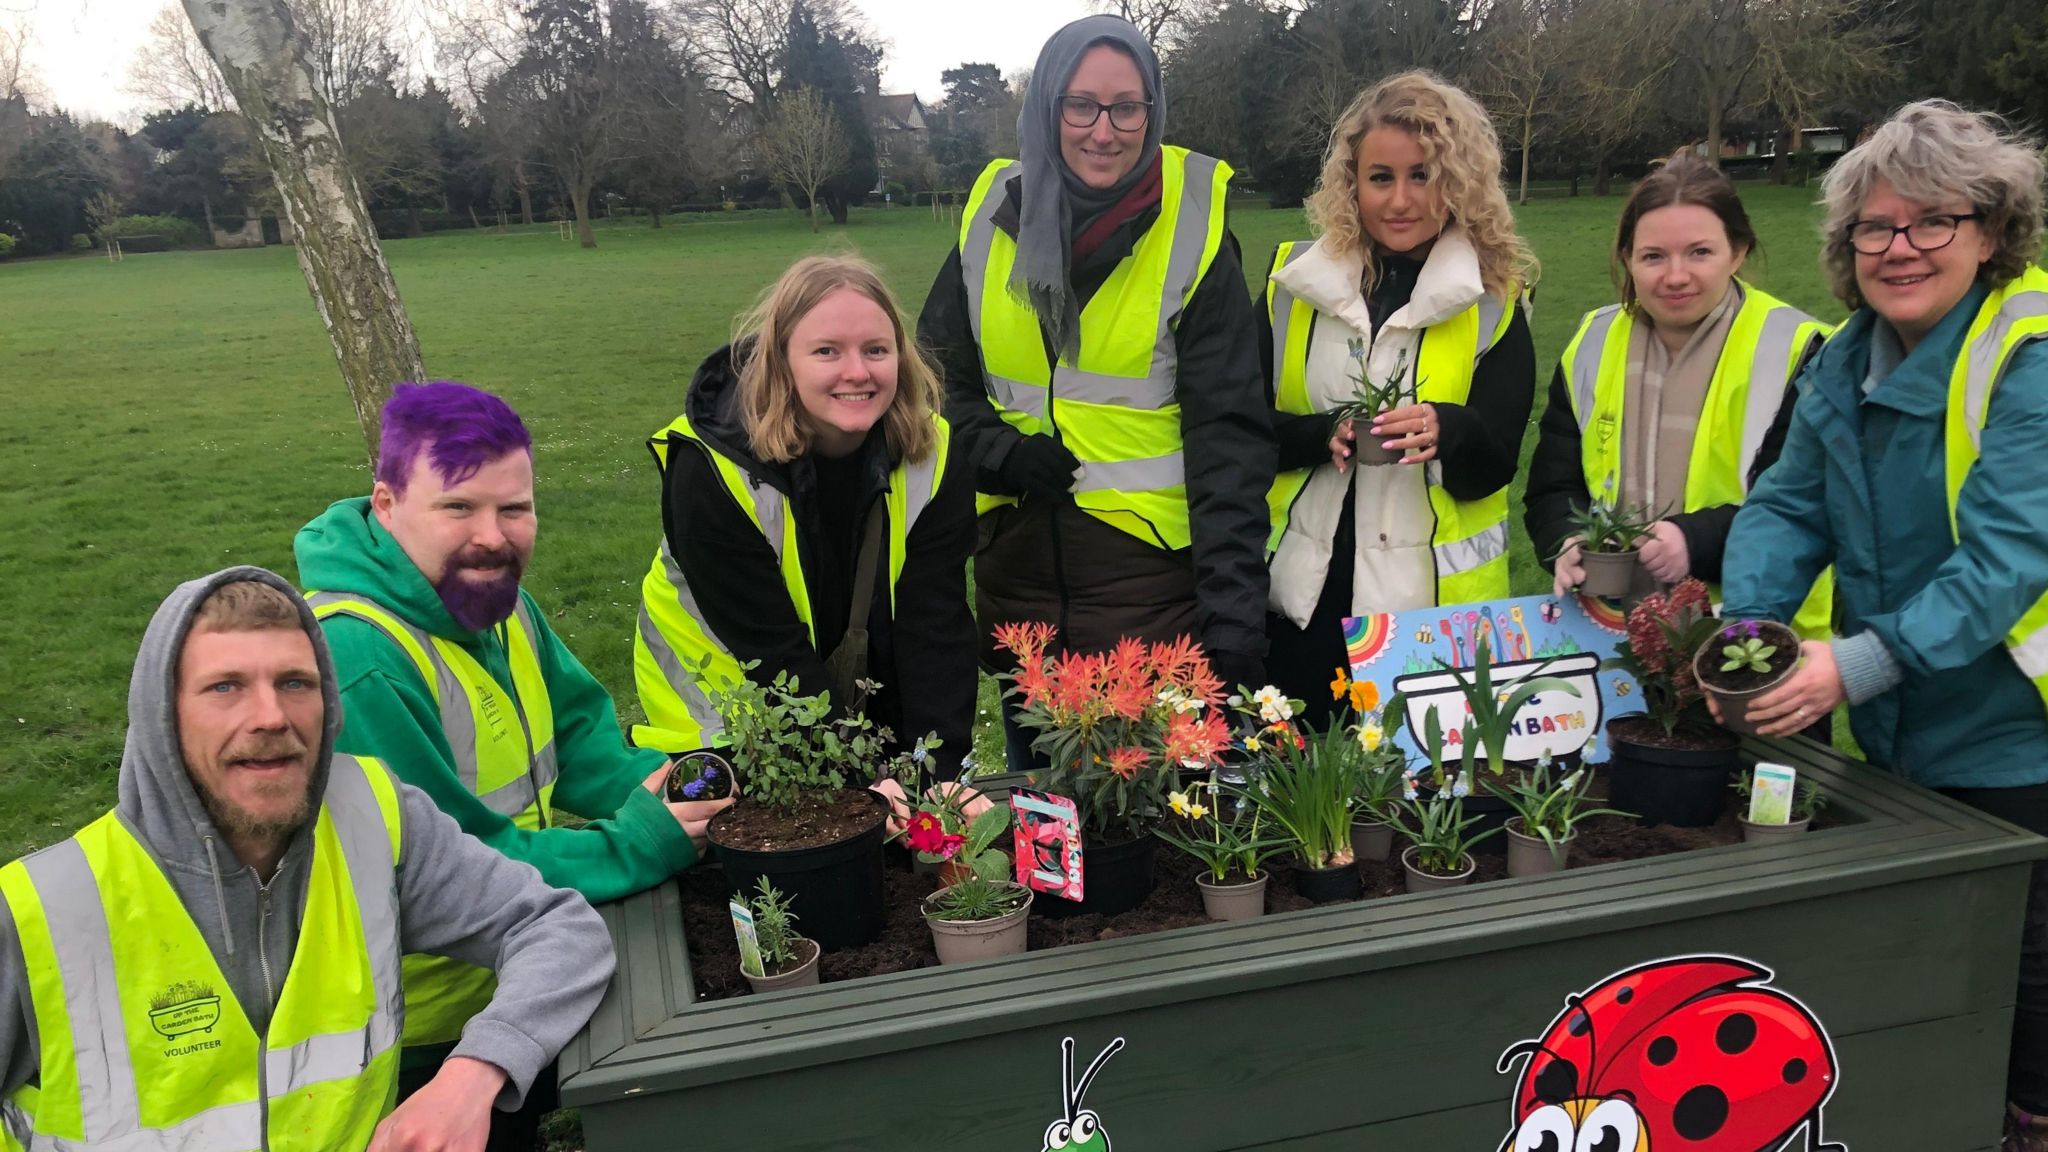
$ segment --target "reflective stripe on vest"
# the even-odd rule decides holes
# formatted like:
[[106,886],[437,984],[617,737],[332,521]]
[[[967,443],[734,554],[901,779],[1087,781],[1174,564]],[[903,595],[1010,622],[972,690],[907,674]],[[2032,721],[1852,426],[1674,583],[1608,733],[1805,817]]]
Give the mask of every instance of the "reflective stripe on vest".
[[396,864],[401,850],[397,787],[379,762],[337,755],[315,824],[300,938],[265,1035],[253,1029],[198,927],[150,854],[111,812],[60,844],[0,869],[0,882],[22,946],[39,1038],[39,1090],[14,1094],[9,1125],[28,1125],[27,1149],[67,1152],[175,1152],[190,1148],[300,1150],[362,1148],[396,1096],[397,1043],[402,1021]]
[[[425,632],[384,606],[352,593],[311,592],[306,598],[320,620],[346,614],[379,628],[410,657],[440,710],[443,733],[462,785],[492,811],[526,832],[544,829],[559,770],[554,738],[552,709],[540,663],[536,637],[540,634],[522,597],[505,627],[506,655],[514,686],[510,699],[488,670],[457,643]],[[458,1040],[463,1024],[489,1003],[496,981],[489,969],[438,956],[408,955],[403,963],[407,1003],[405,1045],[414,1048]]]
[[[1810,346],[1828,336],[1828,325],[1744,282],[1744,299],[1730,326],[1703,403],[1688,462],[1684,495],[1678,511],[1742,503],[1749,491],[1749,471]],[[1626,372],[1635,320],[1622,305],[1610,305],[1588,314],[1563,354],[1568,393],[1581,434],[1582,469],[1589,494],[1617,489],[1622,465]],[[1832,633],[1832,569],[1818,579],[1792,623],[1801,636],[1823,639]]]
[[[1509,596],[1507,497],[1505,489],[1473,501],[1458,501],[1442,488],[1440,468],[1434,461],[1425,467],[1426,491],[1434,519],[1432,541],[1439,604],[1458,604]],[[1511,324],[1513,316],[1504,298],[1488,293],[1463,312],[1422,330],[1415,374],[1417,402],[1463,404],[1468,398],[1477,363],[1497,344]],[[1276,410],[1298,416],[1314,411],[1305,376],[1316,311],[1268,275],[1265,296],[1273,337]],[[1267,556],[1278,550],[1293,506],[1314,469],[1280,472],[1267,496],[1271,523]],[[1283,242],[1276,251],[1274,271],[1309,251],[1314,241]]]
[[[674,755],[718,742],[723,725],[711,700],[716,688],[736,682],[743,673],[738,660],[716,634],[664,538],[643,581],[642,598],[634,642],[634,675],[645,723],[632,727],[631,742]],[[769,483],[755,481],[739,465],[701,440],[685,417],[679,417],[649,441],[665,474],[671,449],[679,438],[705,453],[725,489],[761,533],[775,555],[791,605],[816,647],[815,626],[792,517],[782,492]],[[889,529],[887,537],[890,608],[893,617],[896,585],[906,562],[909,532],[936,495],[950,449],[949,425],[935,414],[936,448],[925,460],[892,468],[885,498]]]
[[[1075,490],[1076,505],[1105,522],[1157,546],[1178,550],[1190,544],[1176,374],[1175,330],[1181,313],[1221,247],[1229,166],[1213,158],[1168,145],[1163,147],[1160,215],[1082,308],[1077,362],[1050,364],[1038,319],[1009,289],[1017,244],[993,222],[1018,162],[998,159],[984,170],[970,194],[959,243],[969,320],[992,402],[1002,419],[1025,434],[1055,434],[1084,466]],[[976,501],[982,512],[1012,499],[985,494]]]
[[[2030,267],[2019,278],[1988,296],[1966,335],[1963,349],[1952,372],[1945,426],[1945,473],[1952,534],[1960,541],[1956,512],[1963,486],[1981,453],[1981,439],[1993,393],[2019,347],[2030,341],[2048,339],[2048,272]],[[2034,684],[2048,707],[2048,594],[2029,607],[2004,638],[2013,661]]]

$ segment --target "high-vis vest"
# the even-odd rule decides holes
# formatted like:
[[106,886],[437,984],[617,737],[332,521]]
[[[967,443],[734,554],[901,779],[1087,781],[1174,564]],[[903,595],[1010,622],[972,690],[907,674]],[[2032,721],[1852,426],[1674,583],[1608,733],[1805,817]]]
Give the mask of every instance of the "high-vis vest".
[[[1437,581],[1437,604],[1452,605],[1508,597],[1508,495],[1506,488],[1474,501],[1458,501],[1442,488],[1440,465],[1433,461],[1426,466],[1426,490],[1435,522],[1432,539]],[[1467,401],[1478,361],[1491,351],[1512,324],[1513,315],[1503,299],[1488,293],[1464,311],[1422,331],[1414,372],[1416,402],[1462,404]],[[1277,371],[1275,407],[1284,414],[1305,415],[1314,411],[1305,376],[1316,309],[1268,277],[1264,296],[1273,336],[1273,361]],[[1294,502],[1308,482],[1313,468],[1279,473],[1268,497],[1271,526],[1267,555],[1279,549]],[[1275,270],[1313,249],[1314,240],[1282,242],[1275,255]]]
[[395,1100],[402,1003],[396,866],[402,844],[397,786],[378,761],[336,755],[318,814],[298,946],[290,961],[267,1029],[254,1029],[205,939],[157,862],[112,811],[70,839],[0,868],[0,883],[22,948],[39,1042],[39,1087],[12,1095],[0,1148],[58,1152],[220,1152],[360,1150]]
[[[1989,295],[1966,334],[1963,349],[1952,372],[1945,423],[1946,486],[1952,533],[1957,531],[1955,516],[1961,490],[1981,451],[1981,434],[1987,419],[1991,396],[2019,347],[2028,341],[2048,339],[2048,272],[2030,267],[2014,281]],[[2015,665],[2032,681],[2048,706],[2048,595],[2031,605],[2004,639]]]
[[[964,216],[959,244],[972,335],[979,352],[991,401],[1004,421],[1027,435],[1055,434],[1084,467],[1074,491],[1076,505],[1105,522],[1158,547],[1177,550],[1190,546],[1175,342],[1177,320],[1218,253],[1223,237],[1225,196],[1232,168],[1215,159],[1172,146],[1163,147],[1160,214],[1081,310],[1078,362],[1051,364],[1038,318],[1009,290],[1017,243],[994,223],[1017,161],[995,160],[975,182]],[[983,513],[1011,499],[984,494],[976,502]]]
[[[522,597],[505,627],[506,649],[515,691],[506,694],[485,667],[455,642],[432,635],[383,606],[357,594],[314,591],[305,597],[321,621],[344,614],[381,629],[411,659],[440,710],[442,729],[461,781],[486,806],[528,832],[548,827],[547,813],[558,775],[552,712],[535,639],[539,632]],[[407,1006],[404,1045],[412,1048],[454,1042],[465,1023],[491,1001],[496,976],[488,969],[437,956],[408,955],[403,962]]]
[[[1733,320],[1706,394],[1688,464],[1681,512],[1742,502],[1748,493],[1748,472],[1810,347],[1832,330],[1798,309],[1744,282],[1744,299]],[[1619,490],[1622,461],[1622,430],[1628,351],[1635,320],[1619,303],[1590,312],[1564,351],[1568,393],[1581,434],[1583,473],[1590,493]],[[1806,638],[1827,638],[1832,632],[1832,570],[1822,574],[1794,619],[1794,630]]]
[[[713,688],[738,682],[744,671],[703,613],[665,537],[645,577],[634,645],[635,681],[647,723],[633,726],[633,744],[674,754],[715,744],[724,727],[710,699]],[[817,646],[812,607],[800,556],[797,527],[787,497],[773,485],[751,479],[739,465],[701,440],[686,417],[679,417],[648,441],[665,475],[671,446],[682,441],[705,453],[727,492],[763,535],[776,558],[789,601]],[[923,462],[898,462],[889,475],[886,499],[890,605],[893,619],[896,586],[906,562],[910,531],[935,496],[944,471],[950,440],[948,423],[935,415],[936,447]]]

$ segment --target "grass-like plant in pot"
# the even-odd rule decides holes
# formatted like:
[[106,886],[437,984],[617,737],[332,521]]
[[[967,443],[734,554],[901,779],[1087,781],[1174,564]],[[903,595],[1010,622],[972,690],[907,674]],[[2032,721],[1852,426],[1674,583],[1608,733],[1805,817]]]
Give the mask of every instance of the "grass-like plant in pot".
[[1249,799],[1293,845],[1299,864],[1295,874],[1298,892],[1311,900],[1355,899],[1362,892],[1351,843],[1351,823],[1363,750],[1348,724],[1338,719],[1318,734],[1296,718],[1301,702],[1288,699],[1276,688],[1268,686],[1255,693],[1242,709],[1265,725],[1246,739],[1246,748],[1254,754]]
[[761,877],[773,878],[820,947],[829,951],[868,943],[879,937],[885,925],[882,854],[886,804],[866,787],[890,771],[885,761],[891,734],[862,715],[836,715],[827,694],[803,695],[797,679],[784,672],[766,686],[746,677],[712,688],[712,703],[724,722],[724,736],[740,790],[738,802],[712,819],[707,835],[719,851],[730,891],[744,893]]
[[1212,920],[1224,921],[1254,918],[1264,914],[1264,894],[1269,876],[1262,866],[1268,859],[1292,850],[1293,842],[1285,836],[1275,835],[1255,802],[1238,807],[1235,819],[1225,813],[1229,807],[1218,802],[1229,790],[1212,778],[1194,785],[1190,791],[1170,793],[1169,804],[1174,817],[1157,830],[1158,837],[1200,862],[1204,870],[1194,878],[1204,900],[1205,911]]
[[1577,823],[1596,815],[1631,816],[1614,808],[1590,807],[1589,791],[1593,782],[1592,773],[1583,767],[1573,769],[1560,780],[1553,780],[1554,762],[1546,755],[1522,779],[1511,776],[1486,780],[1483,785],[1510,805],[1516,814],[1505,826],[1508,843],[1507,866],[1510,876],[1533,875],[1564,870],[1570,841],[1575,838]]
[[1003,674],[1017,703],[1017,723],[1034,733],[1033,749],[1046,758],[1047,768],[1033,776],[1035,788],[1074,800],[1082,829],[1084,899],[1078,903],[1050,897],[1034,905],[1043,914],[1118,913],[1137,906],[1152,889],[1157,838],[1152,833],[1167,814],[1178,771],[1212,768],[1231,741],[1223,710],[1224,690],[1198,645],[1186,638],[1152,645],[1129,637],[1107,653],[1057,653],[1050,651],[1055,629],[1043,623],[1012,623],[996,628],[997,644],[1017,657],[1017,671]]
[[[1433,709],[1424,720],[1424,746],[1429,752],[1430,772],[1426,782],[1411,774],[1405,778],[1402,800],[1396,822],[1400,832],[1411,844],[1402,854],[1408,892],[1413,893],[1466,884],[1476,869],[1472,850],[1501,828],[1480,829],[1481,817],[1465,814],[1465,800],[1472,794],[1470,769],[1447,773],[1444,766],[1444,733]],[[1468,727],[1464,734],[1468,747],[1473,736]]]
[[[1439,666],[1456,673],[1457,685],[1468,711],[1462,724],[1457,773],[1470,785],[1483,773],[1498,777],[1509,771],[1511,764],[1518,773],[1524,767],[1508,760],[1505,752],[1514,721],[1525,704],[1540,693],[1555,692],[1579,698],[1580,690],[1567,679],[1541,674],[1552,663],[1548,659],[1506,688],[1495,681],[1490,640],[1483,636],[1476,643],[1472,668],[1458,671],[1439,659]],[[1480,830],[1490,833],[1505,826],[1510,808],[1493,795],[1475,795],[1465,807],[1480,819]]]
[[1703,688],[1718,700],[1722,723],[1732,730],[1747,734],[1756,733],[1748,718],[1750,702],[1787,680],[1801,660],[1800,638],[1786,625],[1766,620],[1723,620],[1721,629],[1698,648],[1693,660],[1695,676]]
[[[819,983],[820,945],[798,934],[795,927],[798,917],[792,910],[790,897],[778,890],[765,875],[757,878],[754,894],[745,900],[752,912],[759,957],[742,955],[742,973],[756,994],[791,988],[813,986]],[[758,976],[748,969],[757,962],[762,971]]]
[[1623,597],[1630,591],[1639,557],[1637,543],[1660,517],[1636,506],[1622,505],[1611,497],[1611,483],[1609,495],[1576,508],[1569,519],[1580,547],[1580,559],[1584,574],[1579,590],[1585,594],[1606,597]]
[[[1024,952],[1027,948],[1028,915],[1035,896],[1031,890],[1000,873],[977,868],[974,873],[954,884],[939,889],[923,901],[922,912],[933,935],[935,949],[942,964],[959,963]],[[998,869],[1007,869],[1007,857],[983,847],[978,859],[999,858]],[[978,817],[975,825],[982,825],[993,815],[1007,816],[1007,808],[996,807]]]
[[1386,465],[1399,462],[1405,454],[1401,451],[1384,448],[1381,441],[1370,436],[1370,425],[1383,413],[1410,403],[1414,397],[1414,384],[1404,351],[1386,380],[1377,382],[1371,380],[1367,366],[1367,350],[1362,339],[1353,337],[1346,342],[1352,366],[1353,394],[1332,408],[1332,415],[1339,421],[1351,420],[1354,427],[1353,461],[1362,465]]
[[1333,699],[1347,706],[1345,725],[1360,747],[1353,794],[1351,840],[1355,861],[1383,862],[1390,857],[1394,832],[1392,818],[1400,796],[1407,763],[1395,739],[1405,722],[1405,704],[1397,699],[1383,706],[1376,682],[1353,680],[1339,667],[1331,683]]
[[1610,801],[1648,823],[1702,828],[1719,820],[1725,801],[1720,785],[1736,762],[1740,740],[1714,724],[1706,708],[1693,657],[1723,626],[1712,614],[1709,589],[1701,581],[1689,578],[1668,590],[1648,595],[1628,613],[1625,641],[1603,667],[1628,673],[1635,681],[1646,711],[1642,714],[1616,717],[1608,721]]

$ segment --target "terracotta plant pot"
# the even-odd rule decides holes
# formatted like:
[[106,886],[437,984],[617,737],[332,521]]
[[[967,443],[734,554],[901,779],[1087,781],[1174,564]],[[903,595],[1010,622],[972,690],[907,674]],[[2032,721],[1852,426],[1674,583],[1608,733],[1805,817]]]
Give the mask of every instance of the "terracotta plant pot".
[[1263,917],[1265,910],[1264,897],[1268,879],[1267,874],[1261,873],[1252,880],[1218,884],[1205,875],[1198,875],[1195,880],[1203,898],[1205,912],[1212,921],[1236,921]]
[[1351,842],[1356,862],[1384,862],[1391,857],[1395,830],[1392,824],[1382,820],[1354,819],[1351,828]]
[[1546,874],[1565,870],[1570,844],[1576,833],[1566,837],[1555,853],[1549,844],[1540,837],[1528,835],[1521,831],[1522,821],[1518,816],[1506,826],[1508,875],[1517,877]]
[[756,995],[790,989],[815,986],[819,984],[819,960],[822,952],[816,942],[800,937],[797,942],[799,955],[808,955],[801,963],[785,971],[757,977],[741,970]]
[[941,964],[954,964],[1024,953],[1027,949],[1028,919],[1034,895],[1030,890],[1011,882],[1004,882],[1002,888],[1023,894],[1024,898],[1012,911],[991,919],[964,921],[938,919],[930,910],[932,903],[948,889],[942,888],[926,899],[924,914]]
[[[1722,649],[1728,642],[1718,632],[1695,655],[1693,661],[1694,674],[1702,688],[1719,702],[1721,724],[1730,730],[1744,735],[1757,735],[1756,729],[1748,720],[1749,706],[1755,698],[1777,687],[1793,674],[1799,663],[1800,639],[1789,627],[1769,621],[1759,621],[1761,638],[1776,646],[1781,653],[1789,650],[1795,658],[1764,679],[1758,673],[1721,673]],[[1730,678],[1739,678],[1740,684],[1729,683]]]
[[1811,817],[1782,824],[1767,824],[1753,823],[1746,818],[1738,816],[1745,843],[1771,843],[1794,839],[1803,836],[1808,830],[1811,823]]
[[1294,872],[1294,880],[1297,893],[1305,898],[1318,903],[1355,900],[1362,894],[1362,881],[1357,867],[1351,862],[1320,868],[1312,868],[1297,862]]
[[1476,862],[1469,854],[1465,856],[1463,869],[1456,874],[1447,876],[1422,871],[1414,862],[1419,848],[1412,846],[1402,852],[1401,860],[1406,872],[1406,888],[1410,894],[1432,891],[1466,885],[1476,870]]
[[1579,557],[1585,574],[1578,590],[1584,594],[1608,598],[1621,598],[1626,596],[1632,587],[1639,554],[1636,550],[1615,553],[1595,552],[1582,550]]

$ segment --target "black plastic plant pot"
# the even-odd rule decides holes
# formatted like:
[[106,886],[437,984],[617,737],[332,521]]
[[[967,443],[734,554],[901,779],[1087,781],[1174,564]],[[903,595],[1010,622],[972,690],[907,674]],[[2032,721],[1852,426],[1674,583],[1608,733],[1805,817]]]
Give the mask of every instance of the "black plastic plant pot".
[[1297,893],[1305,898],[1319,903],[1357,899],[1363,894],[1362,881],[1357,867],[1351,863],[1314,869],[1298,862],[1293,876]]
[[1051,892],[1043,892],[1032,904],[1033,914],[1059,918],[1091,914],[1113,915],[1129,911],[1143,902],[1155,886],[1157,838],[1149,834],[1134,840],[1097,846],[1083,841],[1083,901],[1068,901]]
[[[1467,819],[1475,817],[1479,820],[1467,830],[1467,837],[1486,836],[1468,849],[1472,854],[1488,856],[1506,856],[1507,842],[1504,830],[1507,823],[1516,813],[1509,802],[1480,788],[1464,799],[1462,810]],[[1520,770],[1517,765],[1511,764],[1506,771],[1515,772]]]
[[[1632,739],[1631,730],[1647,727],[1650,732],[1662,734],[1653,721],[1637,716],[1618,718],[1606,727],[1612,756],[1608,764],[1609,807],[1636,815],[1644,825],[1665,824],[1682,827],[1706,827],[1717,823],[1727,803],[1729,778],[1738,765],[1739,741],[1727,736],[1725,747],[1667,747]],[[1700,734],[1697,742],[1707,742],[1722,733]]]
[[828,952],[870,944],[881,936],[886,922],[884,883],[885,800],[870,792],[864,792],[876,805],[878,819],[869,830],[838,842],[801,849],[769,851],[739,849],[721,844],[716,849],[724,870],[728,890],[735,898],[748,899],[757,892],[757,879],[763,877],[789,897],[799,932]]

